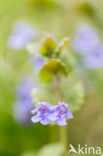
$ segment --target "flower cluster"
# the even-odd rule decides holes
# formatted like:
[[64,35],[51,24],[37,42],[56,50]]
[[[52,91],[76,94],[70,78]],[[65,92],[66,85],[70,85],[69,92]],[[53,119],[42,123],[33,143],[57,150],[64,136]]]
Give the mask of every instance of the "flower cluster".
[[33,114],[35,115],[31,118],[32,122],[37,123],[35,122],[40,122],[41,124],[46,125],[52,122],[53,121],[57,123],[58,125],[63,126],[67,125],[66,119],[72,119],[73,117],[72,113],[68,110],[68,105],[62,102],[59,102],[58,105],[53,106],[51,105],[47,102],[38,102],[39,105],[41,105],[37,108],[33,110],[32,109],[32,114]]
[[28,123],[26,122],[30,121],[30,117],[31,115],[30,111],[33,109],[34,105],[33,101],[32,100],[31,92],[34,87],[35,87],[35,83],[34,82],[30,77],[26,77],[26,78],[22,80],[20,84],[17,88],[16,91],[18,99],[19,100],[15,103],[14,108],[14,115],[17,121],[19,121],[21,123]]
[[29,42],[35,39],[36,35],[35,30],[32,26],[25,22],[21,21],[17,22],[14,26],[13,32],[12,33],[8,39],[8,42],[7,43],[9,48],[15,49],[16,50],[20,50],[24,48]]
[[75,37],[72,42],[72,48],[75,52],[80,53],[83,57],[83,62],[86,67],[92,69],[100,68],[103,67],[103,46],[100,41],[98,33],[97,34],[96,30],[91,27],[86,25],[81,25],[83,26],[80,26],[76,33]]

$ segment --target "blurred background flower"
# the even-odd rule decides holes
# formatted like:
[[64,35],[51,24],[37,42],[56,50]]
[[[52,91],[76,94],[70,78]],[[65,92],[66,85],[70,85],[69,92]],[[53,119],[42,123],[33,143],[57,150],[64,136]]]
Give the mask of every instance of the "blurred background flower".
[[86,56],[85,56],[83,61],[86,67],[92,69],[103,68],[103,45],[98,45],[98,46],[92,49],[91,52],[91,53]]
[[28,23],[23,21],[19,21],[15,23],[13,29],[12,33],[11,34],[8,39],[8,42],[7,43],[9,48],[17,50],[21,50],[21,49],[25,48],[25,47],[29,42],[34,40],[36,37],[36,32],[35,28]]
[[33,90],[35,86],[36,88],[36,85],[32,78],[29,78],[31,77],[25,75],[25,79],[24,77],[21,82],[17,88],[16,90],[18,101],[15,103],[14,108],[14,115],[16,120],[23,124],[27,124],[29,122],[30,124],[31,111],[34,107],[35,106],[33,101],[32,98],[32,94],[31,96],[32,90],[32,88]]
[[75,52],[77,52],[83,55],[86,55],[91,52],[91,50],[95,48],[100,42],[99,36],[96,30],[90,26],[88,25],[80,25],[75,34],[75,36],[72,42],[72,47],[74,51],[75,49]]
[[31,63],[34,73],[38,74],[40,70],[43,66],[46,61],[45,61],[43,57],[36,54],[36,55],[31,54],[30,59]]
[[[92,27],[87,25],[81,25],[77,30],[75,34],[75,36],[73,40],[72,41],[72,49],[76,52],[82,55],[82,59],[81,61],[84,65],[86,67],[90,69],[94,69],[103,67],[103,47],[99,37],[99,35],[96,30]],[[82,64],[81,67],[79,68],[82,68]]]

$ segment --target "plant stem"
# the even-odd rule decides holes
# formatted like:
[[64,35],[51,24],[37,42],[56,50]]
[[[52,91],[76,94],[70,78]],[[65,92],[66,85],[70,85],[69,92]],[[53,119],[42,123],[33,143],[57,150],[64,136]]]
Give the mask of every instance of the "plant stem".
[[52,143],[57,142],[57,141],[59,137],[60,136],[56,134],[58,134],[58,127],[54,125],[53,125],[49,127],[50,131],[49,129],[50,133],[50,142]]
[[68,144],[67,131],[67,126],[63,126],[65,127],[60,127],[60,139],[62,146],[63,144],[64,151],[63,156],[68,156]]
[[[67,130],[67,126],[62,126],[64,127],[59,127],[60,135],[60,141],[63,146],[64,150],[63,156],[68,156],[68,143]],[[61,101],[61,102],[64,101],[63,93],[62,92],[60,86],[60,78],[58,74],[56,77],[56,91],[58,92],[59,98]]]

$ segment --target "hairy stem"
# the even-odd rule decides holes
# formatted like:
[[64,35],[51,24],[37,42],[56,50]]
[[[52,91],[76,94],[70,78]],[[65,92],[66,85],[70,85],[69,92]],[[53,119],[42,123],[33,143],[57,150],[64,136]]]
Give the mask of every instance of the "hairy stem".
[[[63,146],[64,150],[63,156],[68,156],[68,143],[67,130],[67,126],[62,126],[64,127],[59,127],[60,135],[60,141]],[[60,86],[60,78],[58,74],[56,77],[56,84],[55,88],[56,86],[56,91],[58,94],[59,98],[61,102],[64,101],[63,93],[62,92]]]

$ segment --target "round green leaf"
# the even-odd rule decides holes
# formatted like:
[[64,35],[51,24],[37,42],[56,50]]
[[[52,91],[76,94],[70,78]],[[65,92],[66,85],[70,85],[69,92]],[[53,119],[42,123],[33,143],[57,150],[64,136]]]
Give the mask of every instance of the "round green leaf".
[[41,46],[41,47],[40,51],[43,56],[47,56],[51,57],[53,53],[54,53],[56,48],[56,44],[52,37],[47,37],[43,42]]
[[45,65],[41,68],[40,72],[40,76],[43,82],[48,82],[52,80],[53,75],[57,75],[59,73],[63,73],[61,74],[67,75],[67,71],[65,65],[60,61],[56,59],[51,59],[48,63],[44,64]]

